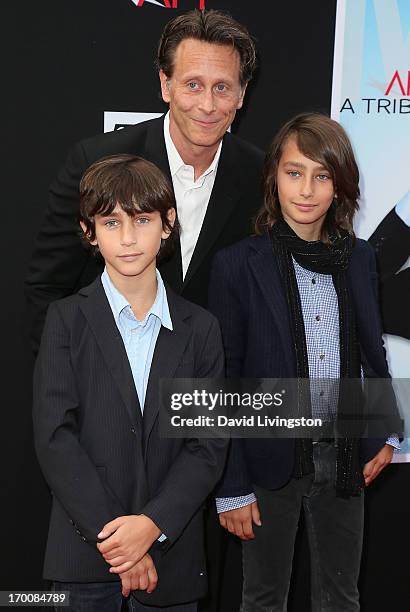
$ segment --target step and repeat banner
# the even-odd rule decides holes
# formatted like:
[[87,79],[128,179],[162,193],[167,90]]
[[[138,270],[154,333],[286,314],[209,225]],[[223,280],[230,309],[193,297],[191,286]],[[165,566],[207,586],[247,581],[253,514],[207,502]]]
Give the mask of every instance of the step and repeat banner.
[[380,274],[380,290],[387,354],[402,415],[405,421],[405,439],[400,453],[395,454],[395,462],[410,461],[410,269],[409,265],[410,247],[410,6],[409,0],[338,0],[337,9],[332,99],[332,116],[344,126],[352,140],[360,167],[362,201],[355,228],[358,236],[370,240],[377,252]]

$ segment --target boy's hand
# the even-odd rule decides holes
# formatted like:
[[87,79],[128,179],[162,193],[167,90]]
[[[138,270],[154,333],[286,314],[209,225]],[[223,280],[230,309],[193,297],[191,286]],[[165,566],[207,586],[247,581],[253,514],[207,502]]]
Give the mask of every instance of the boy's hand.
[[376,454],[374,458],[364,465],[363,473],[365,480],[365,485],[368,486],[379,474],[387,465],[391,463],[393,455],[394,450],[392,446],[388,444],[385,444],[380,451]]
[[135,565],[147,552],[154,542],[161,534],[160,530],[151,519],[144,515],[130,515],[118,517],[106,524],[98,535],[99,538],[105,538],[103,542],[97,544],[98,549],[106,561],[111,565],[110,572],[118,574],[125,572]]
[[260,514],[257,502],[254,502],[246,506],[236,509],[220,513],[219,518],[220,524],[231,533],[236,535],[243,540],[249,540],[254,538],[253,526],[252,523],[258,526],[261,526]]
[[154,563],[150,555],[147,554],[129,570],[120,574],[120,576],[122,583],[122,595],[127,598],[132,590],[143,590],[149,593],[153,592],[157,586],[158,578]]

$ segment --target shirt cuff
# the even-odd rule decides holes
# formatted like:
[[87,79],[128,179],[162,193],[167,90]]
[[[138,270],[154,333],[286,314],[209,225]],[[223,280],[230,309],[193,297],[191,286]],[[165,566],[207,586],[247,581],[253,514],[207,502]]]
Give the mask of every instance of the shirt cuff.
[[400,200],[395,209],[396,213],[405,224],[410,227],[410,191]]
[[216,498],[216,508],[218,514],[224,512],[240,508],[251,504],[256,501],[256,497],[254,493],[252,493],[242,496],[222,498]]
[[161,534],[159,538],[158,537],[158,542],[164,542],[167,538],[167,537],[165,534]]
[[393,447],[395,451],[399,451],[401,450],[401,446],[397,434],[391,434],[386,441],[386,445],[387,444]]

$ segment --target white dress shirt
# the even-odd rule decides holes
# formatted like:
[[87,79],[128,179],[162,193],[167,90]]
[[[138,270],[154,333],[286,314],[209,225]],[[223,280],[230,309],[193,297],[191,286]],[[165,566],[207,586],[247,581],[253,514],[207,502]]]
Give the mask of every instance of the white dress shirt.
[[164,118],[164,137],[177,206],[178,217],[181,227],[180,238],[183,278],[185,278],[202,226],[211,194],[213,188],[222,147],[222,140],[209,168],[199,177],[195,180],[193,166],[185,164],[171,139],[169,125],[169,111]]

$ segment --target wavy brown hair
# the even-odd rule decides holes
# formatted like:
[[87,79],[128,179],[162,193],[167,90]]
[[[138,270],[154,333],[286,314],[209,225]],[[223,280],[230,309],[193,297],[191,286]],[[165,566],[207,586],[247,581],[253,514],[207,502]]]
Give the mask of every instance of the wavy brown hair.
[[240,81],[242,87],[251,80],[256,64],[256,54],[255,45],[246,27],[235,20],[227,13],[217,10],[204,10],[194,9],[176,17],[167,23],[161,36],[158,49],[156,63],[158,69],[162,70],[168,78],[172,77],[175,53],[178,46],[183,40],[192,39],[214,44],[229,46],[238,51],[240,59]]
[[[140,157],[129,154],[118,154],[103,158],[93,163],[85,172],[80,183],[80,200],[79,221],[83,222],[85,226],[84,238],[89,243],[95,240],[95,215],[109,216],[118,204],[126,214],[131,217],[141,212],[149,213],[157,211],[160,213],[163,229],[169,233],[169,237],[161,243],[161,247],[157,257],[158,261],[169,257],[172,253],[179,231],[178,219],[172,225],[167,216],[170,209],[176,209],[175,199],[171,183],[159,168],[151,162]],[[98,248],[92,247],[93,251],[98,252]]]
[[303,113],[290,120],[279,130],[272,143],[265,159],[263,176],[264,192],[264,202],[255,219],[255,233],[259,235],[264,234],[277,220],[282,218],[277,186],[277,178],[278,168],[284,146],[291,137],[295,137],[297,145],[301,153],[310,159],[321,164],[331,175],[337,196],[328,211],[323,225],[321,238],[324,242],[328,241],[330,235],[340,235],[339,229],[343,228],[353,235],[353,217],[359,207],[358,201],[360,197],[359,180],[359,171],[350,141],[344,129],[337,122],[322,114],[316,113]]

